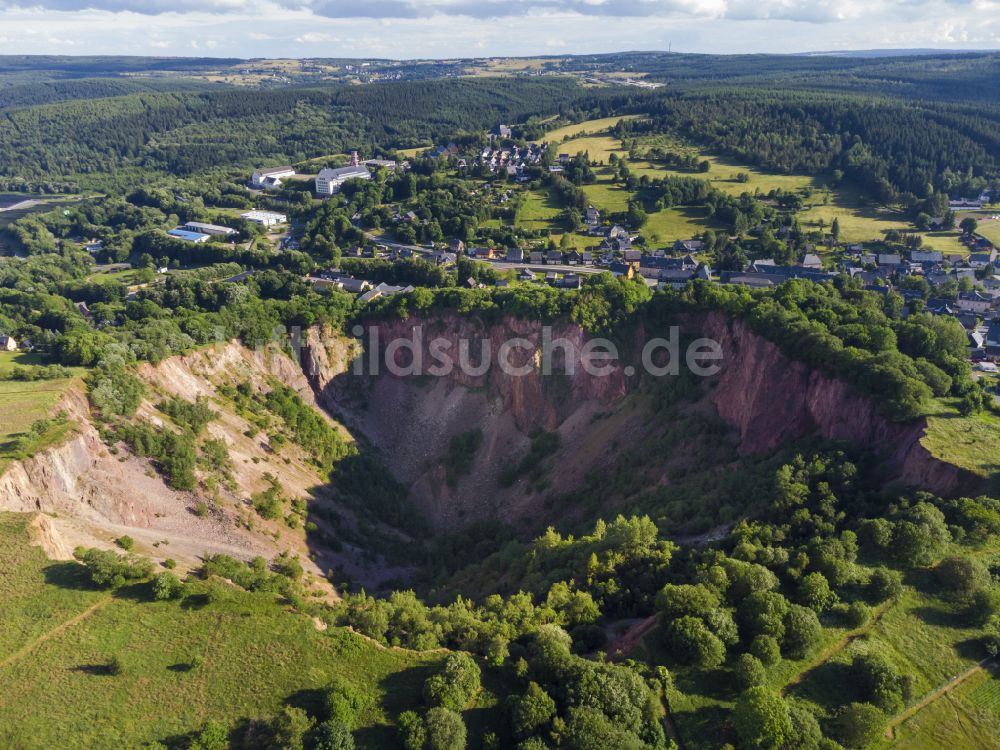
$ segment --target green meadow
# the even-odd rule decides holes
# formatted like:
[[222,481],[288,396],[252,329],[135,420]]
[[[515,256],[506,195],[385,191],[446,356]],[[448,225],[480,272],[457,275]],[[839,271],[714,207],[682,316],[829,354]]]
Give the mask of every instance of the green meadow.
[[[200,728],[207,721],[269,717],[288,704],[314,709],[317,691],[337,675],[351,682],[371,700],[354,735],[359,748],[393,748],[398,744],[392,722],[399,712],[420,705],[420,686],[444,654],[383,648],[340,628],[318,629],[311,618],[295,612],[275,593],[250,593],[219,581],[190,581],[181,600],[153,601],[148,582],[108,592],[93,589],[77,562],[50,562],[39,547],[29,546],[29,514],[4,514],[0,516],[0,562],[6,574],[0,579],[0,636],[0,745],[13,748],[136,748],[153,741],[172,742]],[[116,675],[108,666],[114,660],[122,667]],[[490,702],[487,690],[479,704]]]
[[32,433],[33,424],[50,416],[67,390],[77,384],[81,375],[86,371],[82,368],[71,368],[71,377],[51,380],[19,381],[6,379],[14,366],[26,366],[42,364],[36,355],[20,352],[0,352],[0,474],[11,461],[26,457],[65,438],[72,429],[72,423],[50,424],[43,432]]

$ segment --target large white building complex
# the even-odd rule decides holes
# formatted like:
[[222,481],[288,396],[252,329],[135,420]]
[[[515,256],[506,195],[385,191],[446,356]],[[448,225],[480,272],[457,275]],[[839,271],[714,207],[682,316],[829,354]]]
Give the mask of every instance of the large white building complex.
[[344,183],[352,179],[371,180],[371,173],[364,166],[348,166],[339,168],[324,168],[317,174],[315,188],[317,195],[332,195],[338,192]]

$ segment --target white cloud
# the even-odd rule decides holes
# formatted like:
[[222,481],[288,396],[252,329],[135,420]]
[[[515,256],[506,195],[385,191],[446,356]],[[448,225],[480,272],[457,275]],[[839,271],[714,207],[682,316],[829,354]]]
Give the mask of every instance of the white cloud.
[[[355,57],[428,58],[605,52],[635,49],[672,49],[685,52],[790,52],[826,49],[939,46],[961,48],[994,48],[1000,43],[1000,0],[747,0],[490,0],[478,3],[468,0],[307,0],[31,0],[0,0],[0,24],[5,54],[59,53],[71,39],[74,54],[148,54],[165,49],[188,49],[225,57],[289,57],[314,55]],[[27,9],[13,6],[17,2],[46,5]],[[72,8],[98,4],[108,10]]]
[[330,42],[335,40],[335,38],[328,34],[324,33],[310,32],[301,35],[295,38],[295,43],[306,44],[313,44],[317,43]]

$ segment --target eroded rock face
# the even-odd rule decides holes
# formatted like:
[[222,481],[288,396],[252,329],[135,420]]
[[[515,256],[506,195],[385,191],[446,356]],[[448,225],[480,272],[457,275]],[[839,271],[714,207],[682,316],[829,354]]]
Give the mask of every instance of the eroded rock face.
[[[212,395],[219,383],[253,382],[263,389],[272,378],[291,386],[306,400],[345,420],[377,447],[388,470],[411,488],[411,497],[437,527],[454,527],[482,518],[541,518],[545,495],[563,494],[579,487],[587,475],[643,443],[643,410],[630,395],[642,380],[626,372],[647,337],[661,332],[637,331],[628,362],[617,362],[606,377],[589,374],[576,361],[571,374],[543,377],[538,368],[542,331],[540,322],[506,317],[491,323],[471,316],[443,315],[430,320],[412,319],[373,322],[381,349],[396,337],[411,337],[415,326],[423,327],[422,356],[431,363],[430,340],[442,338],[456,357],[460,340],[482,341],[495,354],[510,337],[523,338],[531,347],[512,351],[512,365],[530,365],[528,375],[512,376],[495,367],[476,375],[454,368],[446,377],[413,377],[352,375],[352,361],[362,352],[359,342],[319,327],[305,330],[299,363],[277,352],[252,352],[234,342],[139,368],[141,376],[156,390],[189,398]],[[733,428],[741,454],[763,454],[811,433],[883,454],[887,477],[944,495],[980,492],[979,478],[931,455],[920,443],[927,424],[922,420],[899,424],[883,417],[874,401],[844,382],[827,376],[785,356],[778,346],[721,313],[683,316],[677,322],[687,335],[714,338],[724,350],[720,370],[700,407],[714,412]],[[189,538],[192,556],[206,550],[264,552],[262,540],[239,529],[232,518],[202,521],[189,512],[195,497],[168,489],[143,459],[109,452],[92,423],[85,394],[72,390],[61,405],[79,426],[65,442],[10,466],[0,478],[0,509],[61,513],[113,534],[128,529]],[[292,496],[304,496],[323,479],[301,461],[271,461],[262,437],[248,438],[244,419],[223,412],[208,430],[227,442],[237,467],[238,494],[245,497],[265,486],[264,473],[275,473]],[[523,480],[501,488],[500,476],[529,452],[532,435],[540,430],[558,432],[561,444],[544,488],[531,487]],[[468,474],[449,480],[443,464],[451,438],[475,428],[481,432],[481,443]],[[578,352],[589,337],[574,324],[562,324],[553,328],[552,338],[570,340]],[[139,411],[154,420],[155,410],[147,403]],[[479,363],[479,350],[474,346],[469,359]]]
[[[379,376],[359,375],[345,354],[352,348],[341,339],[314,329],[305,336],[303,366],[323,406],[344,419],[351,429],[366,436],[379,450],[387,467],[411,489],[411,498],[432,523],[440,527],[453,527],[482,518],[497,517],[513,520],[538,514],[542,498],[519,482],[510,487],[499,486],[502,473],[519,462],[530,449],[530,436],[540,430],[559,432],[562,446],[557,458],[561,471],[552,473],[550,492],[568,491],[578,484],[608,447],[593,445],[597,437],[589,427],[594,413],[623,399],[630,387],[620,365],[607,377],[593,377],[575,362],[572,375],[545,378],[537,367],[543,329],[539,322],[508,317],[490,325],[470,316],[444,315],[429,321],[417,319],[372,322],[366,340],[378,343]],[[473,341],[467,359],[478,366],[484,348],[496,356],[505,340],[523,338],[530,346],[511,350],[510,362],[514,367],[529,366],[529,374],[513,377],[494,366],[477,375],[456,367],[444,376],[407,377],[388,373],[383,352],[390,341],[403,338],[412,340],[419,327],[419,356],[428,367],[435,362],[430,349],[432,339],[442,340],[457,363],[460,341]],[[449,483],[442,462],[453,436],[479,429],[482,440],[469,472]],[[566,338],[579,349],[588,337],[575,325],[560,325],[551,330],[552,339]],[[396,362],[403,367],[412,361],[409,353],[397,353]],[[371,373],[370,351],[361,372]]]
[[712,399],[719,415],[738,430],[741,438],[739,451],[744,454],[767,453],[787,441],[815,433],[826,439],[843,441],[855,447],[873,450],[885,456],[890,476],[940,495],[980,492],[982,482],[977,476],[931,455],[920,442],[927,428],[926,420],[921,419],[903,423],[893,422],[883,415],[874,399],[861,393],[848,383],[827,376],[783,354],[777,345],[753,332],[745,322],[728,318],[720,313],[711,313],[688,325],[697,325],[702,334],[721,342],[724,354],[722,367]]
[[[540,429],[558,432],[563,440],[553,490],[571,490],[593,466],[577,463],[579,454],[599,462],[608,458],[608,451],[595,449],[588,428],[590,416],[625,400],[641,379],[625,375],[627,362],[617,363],[610,375],[596,378],[577,364],[572,375],[546,378],[535,368],[525,376],[511,376],[494,367],[482,375],[469,374],[456,369],[444,377],[400,377],[383,372],[377,377],[351,377],[343,341],[326,342],[314,331],[308,338],[303,363],[322,404],[349,415],[353,424],[381,449],[394,474],[411,486],[414,500],[437,524],[446,525],[497,514],[510,518],[536,511],[539,500],[526,499],[524,487],[497,488],[498,475],[527,452],[531,434]],[[753,332],[747,324],[718,313],[682,316],[677,322],[686,335],[718,340],[724,356],[709,397],[716,413],[738,433],[740,454],[765,454],[790,441],[812,434],[878,452],[886,458],[886,476],[944,495],[979,491],[980,479],[931,455],[919,442],[927,426],[923,420],[900,424],[883,417],[876,402],[844,381],[831,378],[783,354],[777,345]],[[421,355],[425,364],[432,361],[429,343],[434,337],[448,342],[450,352],[457,352],[460,340],[486,341],[495,353],[504,341],[517,336],[540,348],[543,327],[536,321],[508,318],[488,323],[471,316],[445,315],[430,321],[417,318],[373,322],[380,351],[395,338],[412,339],[416,327],[422,328]],[[483,444],[470,476],[449,487],[440,464],[451,437],[471,428],[482,430]],[[571,340],[579,351],[588,336],[573,324],[556,325],[551,336]],[[515,351],[514,365],[538,363],[537,352]],[[659,332],[638,332],[633,352],[639,352],[646,337]],[[628,434],[617,432],[599,438],[608,443],[628,438]],[[396,358],[404,366],[411,361],[409,352]],[[470,360],[478,362],[476,346]]]

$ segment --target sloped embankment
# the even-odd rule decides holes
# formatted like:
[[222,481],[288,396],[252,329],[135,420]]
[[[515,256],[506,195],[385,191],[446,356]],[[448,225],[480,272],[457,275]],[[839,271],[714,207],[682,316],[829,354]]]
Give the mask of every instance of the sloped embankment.
[[10,466],[0,478],[0,510],[53,513],[48,533],[66,548],[77,544],[106,546],[123,533],[136,539],[137,551],[155,558],[174,558],[182,565],[193,565],[205,553],[223,553],[246,559],[258,555],[268,558],[286,550],[300,555],[307,570],[319,574],[321,569],[306,557],[309,553],[303,529],[290,530],[281,519],[268,521],[255,517],[246,499],[269,487],[273,476],[288,499],[303,497],[327,482],[302,449],[290,443],[271,447],[269,436],[252,425],[218,392],[219,386],[246,383],[262,394],[274,379],[296,390],[307,403],[313,403],[312,391],[298,364],[280,352],[252,352],[234,341],[138,368],[148,392],[135,417],[162,429],[172,429],[168,419],[154,407],[164,397],[177,396],[192,401],[203,396],[217,416],[206,428],[207,436],[224,443],[231,466],[231,482],[200,483],[192,492],[170,489],[148,460],[133,455],[124,445],[108,446],[100,437],[83,390],[71,390],[58,406],[77,425],[70,439]]

